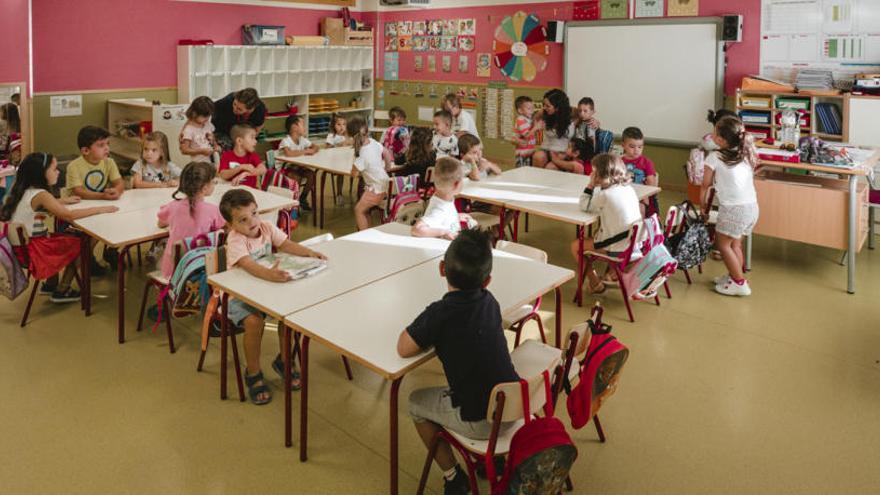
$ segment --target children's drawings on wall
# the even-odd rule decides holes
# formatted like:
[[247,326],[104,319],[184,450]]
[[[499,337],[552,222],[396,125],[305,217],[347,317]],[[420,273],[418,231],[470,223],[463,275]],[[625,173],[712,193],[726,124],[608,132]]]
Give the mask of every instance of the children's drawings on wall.
[[465,52],[472,52],[475,47],[475,38],[470,36],[460,36],[458,39],[458,44],[460,51]]
[[628,18],[628,9],[629,7],[628,0],[602,0],[600,11],[602,19],[624,19]]
[[386,51],[433,51],[454,52],[459,51],[470,52],[475,50],[476,18],[463,19],[387,22],[384,26],[385,39],[384,46]]
[[449,55],[444,55],[442,58],[442,68],[443,72],[451,72],[452,70],[451,56]]
[[437,70],[436,56],[434,55],[427,55],[427,60],[428,72],[435,73]]
[[490,77],[491,66],[491,62],[492,56],[488,53],[481,53],[477,54],[476,63],[476,73],[477,77],[488,78]]
[[667,12],[667,16],[697,16],[699,12],[699,0],[670,0],[668,5]]
[[468,62],[469,57],[466,55],[461,55],[460,54],[459,59],[458,69],[460,73],[468,73],[469,65],[469,60]]
[[417,72],[422,72],[424,68],[423,61],[423,56],[421,55],[416,55],[414,58],[414,71]]
[[662,17],[664,14],[664,0],[635,0],[635,17],[639,18],[642,17]]

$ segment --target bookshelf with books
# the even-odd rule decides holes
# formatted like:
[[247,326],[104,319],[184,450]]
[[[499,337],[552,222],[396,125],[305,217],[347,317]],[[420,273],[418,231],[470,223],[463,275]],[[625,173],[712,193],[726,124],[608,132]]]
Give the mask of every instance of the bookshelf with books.
[[848,95],[816,95],[807,93],[741,90],[737,90],[736,110],[743,120],[748,131],[758,139],[769,137],[777,138],[782,114],[786,110],[798,111],[802,136],[817,137],[827,141],[848,142]]

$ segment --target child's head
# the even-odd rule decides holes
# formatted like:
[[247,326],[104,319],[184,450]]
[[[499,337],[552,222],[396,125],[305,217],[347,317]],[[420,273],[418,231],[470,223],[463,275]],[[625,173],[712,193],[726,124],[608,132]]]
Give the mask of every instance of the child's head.
[[77,138],[77,143],[83,157],[90,163],[96,164],[109,157],[109,138],[110,134],[107,130],[100,127],[90,125],[80,129]]
[[232,109],[235,115],[247,115],[251,113],[261,101],[255,88],[245,88],[234,93]]
[[626,166],[623,162],[620,157],[612,153],[602,153],[592,158],[593,174],[598,181],[603,184],[608,185],[624,184],[629,181]]
[[359,157],[360,150],[369,140],[368,127],[366,121],[363,117],[356,115],[350,119],[347,123],[346,129],[348,136],[352,138],[353,142],[353,147],[355,152],[355,156]]
[[285,128],[290,136],[297,138],[305,134],[305,126],[303,117],[297,114],[292,114],[287,117],[285,121]]
[[424,162],[428,161],[429,157],[433,150],[432,143],[432,131],[425,127],[415,127],[412,131],[410,139],[410,144],[406,152],[407,161],[418,162]]
[[338,136],[342,136],[346,135],[346,131],[347,121],[346,117],[342,114],[334,113],[331,117],[332,130],[333,134]]
[[459,192],[462,186],[463,176],[462,163],[458,160],[449,156],[439,158],[434,167],[433,181],[436,191],[446,194],[455,194]]
[[526,96],[518,96],[515,101],[515,107],[518,114],[527,117],[531,118],[534,113],[534,105],[533,101],[530,97]]
[[163,167],[166,165],[169,159],[169,146],[167,137],[162,131],[155,131],[145,135],[142,141],[141,154],[143,161],[147,164],[154,164]]
[[644,147],[644,137],[642,131],[636,127],[627,127],[622,134],[622,140],[624,152],[624,156],[628,159],[635,159],[642,155]]
[[13,103],[6,103],[0,107],[0,119],[6,122],[10,130],[16,132],[21,132],[21,124],[18,106]]
[[459,97],[455,93],[451,93],[446,95],[443,99],[443,109],[449,112],[453,117],[457,117],[461,111],[461,102]]
[[188,120],[200,126],[206,124],[211,118],[214,112],[214,103],[208,96],[201,96],[194,99],[186,110],[185,114]]
[[737,117],[736,113],[730,110],[722,108],[714,111],[710,109],[707,115],[707,121],[714,126],[718,121],[725,117]]
[[434,114],[433,121],[433,127],[435,132],[443,136],[447,136],[451,135],[452,131],[453,116],[448,110],[440,110]]
[[189,200],[190,206],[190,213],[193,212],[196,200],[212,194],[214,189],[214,179],[216,175],[216,169],[210,162],[190,162],[184,168],[181,173],[178,187],[172,196],[176,200],[178,193],[183,194]]
[[750,166],[755,167],[757,163],[757,154],[754,144],[754,139],[752,135],[746,131],[742,121],[734,115],[720,118],[715,125],[713,136],[713,140],[720,150],[719,154],[722,161],[729,165],[735,165],[743,161],[747,162]]
[[16,105],[21,105],[21,98],[20,93],[13,93],[10,98],[11,102],[15,104]]
[[463,134],[458,140],[458,147],[462,161],[466,161],[470,163],[477,163],[482,156],[482,146],[479,138],[471,134]]
[[25,192],[31,188],[48,190],[57,183],[59,172],[55,158],[50,153],[36,152],[28,155],[22,160],[17,169],[14,183],[0,211],[0,221],[9,221],[14,213]]
[[584,97],[579,100],[577,108],[577,115],[578,119],[582,122],[588,121],[592,119],[595,113],[595,104],[593,99],[589,97]]
[[254,152],[256,145],[256,129],[247,124],[239,124],[233,126],[230,131],[230,136],[234,144],[235,150],[239,152]]
[[256,201],[252,193],[244,189],[231,189],[222,196],[219,207],[221,214],[226,221],[227,225],[230,229],[248,237],[253,238],[259,237],[260,227],[261,220],[257,212],[257,206]]
[[392,126],[402,126],[406,124],[407,117],[405,111],[401,108],[395,106],[389,110],[389,119]]
[[592,139],[572,138],[569,143],[568,154],[576,158],[585,163],[589,163],[595,155],[595,151]]
[[491,280],[491,274],[493,262],[491,246],[487,234],[475,229],[462,231],[450,244],[441,263],[441,272],[446,278],[451,289],[464,290],[472,290],[486,287]]

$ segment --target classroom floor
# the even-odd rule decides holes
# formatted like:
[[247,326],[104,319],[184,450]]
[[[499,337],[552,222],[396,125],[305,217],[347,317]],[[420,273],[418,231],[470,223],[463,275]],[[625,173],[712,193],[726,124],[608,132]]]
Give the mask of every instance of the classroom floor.
[[[858,254],[857,295],[845,294],[845,269],[837,264],[840,252],[760,237],[755,242],[751,298],[739,299],[722,297],[710,291],[711,279],[723,271],[721,262],[710,262],[690,287],[679,274],[671,284],[674,296],[657,307],[643,302],[635,305],[636,324],[627,322],[620,294],[610,291],[601,297],[617,336],[632,349],[617,394],[600,413],[609,442],[599,445],[593,425],[572,433],[580,453],[572,476],[576,493],[632,494],[729,493],[875,493],[880,483],[880,324],[880,250]],[[277,335],[267,331],[263,362],[275,396],[270,406],[258,407],[232,399],[218,400],[218,348],[211,347],[204,373],[195,373],[200,345],[195,321],[175,320],[176,355],[168,355],[164,330],[133,332],[146,268],[135,268],[127,286],[127,343],[116,344],[115,275],[94,281],[95,294],[94,315],[84,319],[77,305],[57,306],[38,298],[28,327],[17,327],[27,297],[0,303],[0,446],[0,493],[236,493],[383,494],[388,490],[388,383],[354,363],[354,382],[347,383],[339,358],[319,344],[312,345],[309,462],[299,463],[296,432],[293,449],[283,448],[283,398],[277,378],[267,366],[277,350]],[[400,412],[400,494],[414,493],[426,453],[406,415],[406,398],[412,389],[445,383],[436,360],[403,379]],[[567,254],[574,228],[532,217],[530,230],[520,241],[548,250],[552,263],[573,266]],[[339,236],[354,230],[350,204],[328,208],[327,228]],[[585,319],[587,310],[571,305],[572,283],[564,289],[564,329]],[[306,221],[293,237],[300,240],[317,232]],[[443,493],[436,468],[428,485],[432,493]],[[675,197],[666,193],[660,200],[667,206]],[[400,308],[415,315],[421,308]],[[544,308],[553,309],[551,293]]]

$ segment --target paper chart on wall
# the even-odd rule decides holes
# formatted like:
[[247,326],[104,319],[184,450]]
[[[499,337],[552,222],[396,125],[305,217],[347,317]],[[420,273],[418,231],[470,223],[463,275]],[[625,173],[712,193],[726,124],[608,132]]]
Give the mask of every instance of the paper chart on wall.
[[880,72],[880,2],[873,0],[762,0],[760,70],[762,75],[786,82],[794,82],[800,69],[807,68],[831,70],[838,86],[847,89],[856,73]]
[[501,117],[501,133],[504,140],[512,140],[514,136],[513,132],[515,108],[514,102],[515,104],[514,89],[505,89],[501,91],[501,101],[499,110]]
[[639,18],[642,17],[662,17],[664,14],[664,0],[635,0],[635,17]]
[[498,89],[489,87],[485,90],[484,121],[484,127],[485,137],[489,139],[497,139],[499,134],[498,131]]
[[384,79],[392,81],[394,80],[398,80],[399,76],[399,53],[395,52],[388,52],[384,54]]

